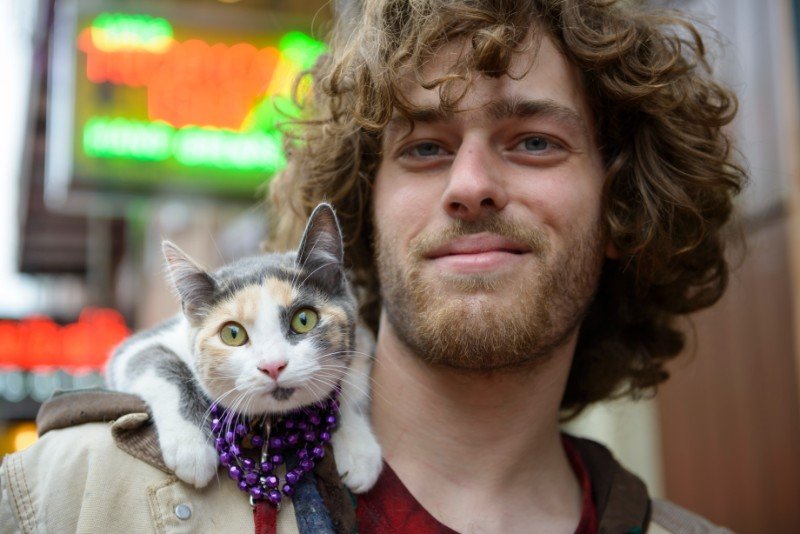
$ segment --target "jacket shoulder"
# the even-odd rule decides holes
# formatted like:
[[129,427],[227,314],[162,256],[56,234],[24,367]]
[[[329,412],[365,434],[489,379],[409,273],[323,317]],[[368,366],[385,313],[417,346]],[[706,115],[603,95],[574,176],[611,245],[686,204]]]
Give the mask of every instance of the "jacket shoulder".
[[648,532],[652,534],[672,533],[689,534],[732,534],[732,531],[724,527],[717,526],[706,519],[669,501],[661,499],[652,499],[651,524]]
[[40,437],[51,430],[66,428],[93,422],[111,422],[125,415],[133,413],[149,413],[149,409],[141,398],[130,394],[98,388],[84,389],[58,392],[42,404],[36,418],[37,430]]

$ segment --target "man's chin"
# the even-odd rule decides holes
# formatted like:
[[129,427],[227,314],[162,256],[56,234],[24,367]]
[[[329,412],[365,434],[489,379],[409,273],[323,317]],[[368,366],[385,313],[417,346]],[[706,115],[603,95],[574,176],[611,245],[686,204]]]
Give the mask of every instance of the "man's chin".
[[[521,273],[517,271],[507,270],[494,270],[476,273],[467,273],[455,272],[433,268],[420,270],[420,282],[436,292],[446,294],[451,298],[479,294],[488,294],[497,295],[507,291],[512,292],[513,287],[521,283],[517,278]],[[527,283],[531,283],[529,277]]]

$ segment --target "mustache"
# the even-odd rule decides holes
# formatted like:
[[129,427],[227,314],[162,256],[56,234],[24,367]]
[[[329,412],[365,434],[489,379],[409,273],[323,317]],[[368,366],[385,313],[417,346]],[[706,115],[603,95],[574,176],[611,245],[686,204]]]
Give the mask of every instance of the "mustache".
[[427,256],[429,252],[438,248],[457,238],[473,234],[484,233],[496,234],[511,241],[519,242],[527,246],[533,254],[542,255],[549,247],[549,240],[544,232],[528,224],[519,222],[509,218],[495,214],[473,221],[455,220],[445,229],[421,234],[411,241],[409,252],[412,257],[422,258]]

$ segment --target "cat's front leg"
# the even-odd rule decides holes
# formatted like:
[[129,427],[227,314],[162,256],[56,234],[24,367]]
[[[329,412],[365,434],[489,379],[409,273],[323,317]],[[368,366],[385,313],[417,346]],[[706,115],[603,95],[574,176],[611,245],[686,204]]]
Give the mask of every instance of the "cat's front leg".
[[165,464],[179,479],[198,488],[205,487],[216,474],[218,465],[218,456],[210,438],[196,422],[196,414],[183,414],[186,403],[184,397],[187,391],[151,371],[137,380],[130,391],[143,397],[150,407],[156,428],[163,459]]
[[209,444],[207,436],[196,426],[184,420],[171,418],[171,423],[156,422],[159,436],[159,441],[165,465],[174,472],[179,479],[198,488],[205,487],[215,477],[218,466],[218,456],[216,450]]
[[369,420],[369,376],[371,364],[371,358],[364,354],[357,354],[351,363],[349,371],[342,384],[342,401],[340,411],[340,425],[332,437],[332,443],[337,469],[344,483],[355,493],[363,493],[372,488],[378,479],[383,465],[380,447],[371,428]]

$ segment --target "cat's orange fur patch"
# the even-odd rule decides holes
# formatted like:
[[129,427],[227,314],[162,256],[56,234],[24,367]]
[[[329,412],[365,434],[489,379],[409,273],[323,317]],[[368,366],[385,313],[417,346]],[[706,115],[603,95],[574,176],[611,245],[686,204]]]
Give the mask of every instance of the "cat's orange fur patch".
[[292,303],[297,296],[295,290],[289,282],[274,278],[270,278],[265,281],[263,286],[272,298],[276,301],[278,305],[285,307],[290,307]]
[[329,317],[333,321],[337,323],[343,324],[348,322],[347,316],[344,310],[340,307],[332,305],[327,305],[320,307],[319,312],[321,317]]

